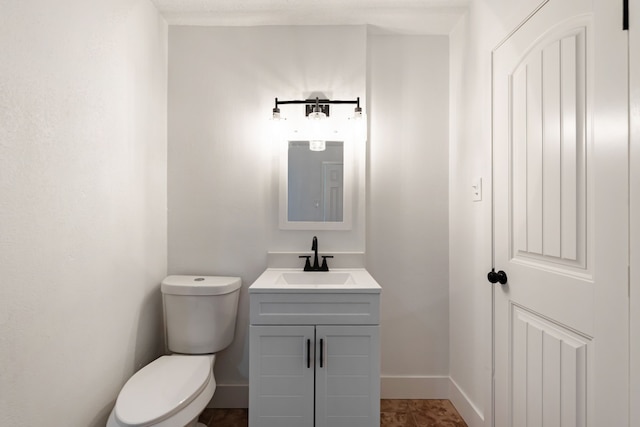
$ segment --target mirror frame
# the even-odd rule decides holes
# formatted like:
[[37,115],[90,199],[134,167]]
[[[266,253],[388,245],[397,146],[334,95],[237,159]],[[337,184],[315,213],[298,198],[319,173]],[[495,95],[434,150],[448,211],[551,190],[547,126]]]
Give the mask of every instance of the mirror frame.
[[289,221],[288,216],[288,154],[290,141],[306,141],[309,139],[295,130],[282,137],[280,144],[279,202],[279,228],[285,230],[351,230],[353,225],[354,169],[355,170],[353,141],[348,133],[340,130],[336,131],[329,140],[334,141],[343,141],[343,221]]

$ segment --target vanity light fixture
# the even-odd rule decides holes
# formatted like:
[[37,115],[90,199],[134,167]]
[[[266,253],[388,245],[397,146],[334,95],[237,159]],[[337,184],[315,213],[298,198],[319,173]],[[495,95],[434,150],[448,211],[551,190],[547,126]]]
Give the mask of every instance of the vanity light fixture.
[[360,98],[358,97],[354,100],[339,100],[319,99],[317,96],[315,99],[297,100],[286,100],[282,101],[275,97],[275,106],[273,109],[273,119],[275,120],[284,119],[282,118],[279,106],[289,104],[301,104],[305,105],[305,115],[311,119],[323,119],[330,116],[329,104],[349,104],[356,105],[354,112],[354,118],[362,117],[362,109],[360,106]]
[[300,104],[305,105],[305,113],[310,124],[312,137],[309,142],[309,149],[312,151],[324,151],[326,148],[326,127],[323,122],[330,116],[330,104],[351,104],[356,106],[354,112],[353,119],[362,119],[362,110],[359,97],[354,100],[338,100],[320,99],[317,96],[315,99],[297,100],[289,100],[281,101],[275,98],[275,106],[272,112],[274,122],[286,119],[281,116],[280,105],[293,104]]

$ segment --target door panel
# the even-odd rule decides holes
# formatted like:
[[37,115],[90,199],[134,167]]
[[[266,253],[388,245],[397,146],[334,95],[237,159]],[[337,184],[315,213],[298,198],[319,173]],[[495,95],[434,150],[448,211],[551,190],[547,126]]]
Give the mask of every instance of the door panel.
[[511,309],[512,329],[510,341],[513,377],[512,381],[513,387],[513,426],[584,426],[586,421],[587,371],[586,362],[592,355],[592,343],[590,339],[512,303]]
[[[342,426],[359,427],[379,426],[379,373],[380,369],[379,352],[379,326],[316,326],[316,333],[316,402],[316,427],[337,427]],[[321,351],[319,342],[323,339]]]
[[323,177],[324,217],[324,221],[341,221],[343,220],[344,178],[343,163],[329,162],[323,162]]
[[[314,326],[250,326],[250,373],[252,380],[250,391],[250,427],[313,427],[314,399],[313,383],[314,379]],[[307,339],[311,343],[307,347]]]
[[562,27],[548,35],[527,53],[511,75],[510,101],[511,131],[510,141],[511,159],[511,184],[512,198],[511,213],[512,259],[543,268],[560,269],[564,266],[569,267],[565,272],[581,271],[586,268],[586,160],[585,156],[586,98],[585,77],[586,73],[585,28],[580,20],[566,28]]
[[[497,427],[544,426],[628,426],[628,301],[625,293],[628,282],[628,214],[625,194],[628,188],[626,136],[626,69],[614,66],[626,53],[626,46],[613,23],[614,5],[604,0],[550,0],[493,52],[494,268],[507,271],[508,284],[494,288],[494,420]],[[612,69],[605,69],[599,61],[611,60]]]

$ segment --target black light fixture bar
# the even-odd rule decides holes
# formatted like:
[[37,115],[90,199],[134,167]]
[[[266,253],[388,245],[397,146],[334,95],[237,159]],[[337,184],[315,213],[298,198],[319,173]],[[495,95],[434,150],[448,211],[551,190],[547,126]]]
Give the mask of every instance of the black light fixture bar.
[[276,109],[279,105],[292,104],[308,104],[312,105],[317,104],[354,104],[358,107],[360,107],[360,99],[359,97],[355,100],[339,100],[319,99],[319,98],[303,100],[286,100],[282,101],[275,97],[275,105]]
[[358,96],[355,100],[341,100],[319,99],[317,96],[315,99],[297,100],[279,100],[275,97],[275,108],[273,109],[273,113],[280,113],[279,105],[297,104],[301,104],[309,106],[314,106],[311,108],[307,107],[306,112],[307,115],[312,112],[314,107],[319,111],[324,113],[329,117],[329,104],[349,104],[356,105],[355,112],[361,112],[360,99]]

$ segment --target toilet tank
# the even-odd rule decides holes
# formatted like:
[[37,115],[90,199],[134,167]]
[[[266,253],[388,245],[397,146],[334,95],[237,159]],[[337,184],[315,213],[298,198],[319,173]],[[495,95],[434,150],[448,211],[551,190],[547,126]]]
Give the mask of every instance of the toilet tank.
[[237,277],[172,275],[164,279],[161,286],[163,300],[165,335],[167,348],[171,353],[192,354],[202,354],[215,353],[227,347],[232,341],[234,336],[241,279]]

